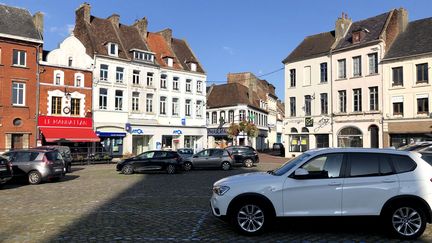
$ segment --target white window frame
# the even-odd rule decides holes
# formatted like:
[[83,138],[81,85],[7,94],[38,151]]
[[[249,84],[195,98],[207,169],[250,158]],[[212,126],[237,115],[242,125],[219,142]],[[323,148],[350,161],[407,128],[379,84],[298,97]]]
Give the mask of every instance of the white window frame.
[[123,67],[118,67],[117,65],[116,70],[116,83],[123,83],[124,79],[125,68]]
[[[109,65],[107,64],[100,64],[99,67],[100,70],[99,75],[100,81],[108,81],[109,67]],[[102,67],[103,65],[107,67],[107,69],[102,69]]]
[[147,87],[153,87],[153,81],[154,73],[151,72],[147,72]]
[[190,79],[186,79],[186,87],[185,85],[186,90],[184,90],[188,93],[191,93],[192,91],[192,80]]
[[[107,110],[108,102],[108,89],[106,88],[99,88],[99,108],[101,110]],[[102,89],[106,90],[106,94],[101,94],[101,92],[100,92]],[[103,103],[105,104],[100,104]],[[101,99],[102,97],[102,101]]]
[[[17,96],[15,97],[13,97],[13,90],[12,93],[12,105],[15,106],[25,106],[26,102],[26,85],[25,83],[13,81],[12,84],[12,89],[16,89],[17,90],[16,92]],[[20,98],[22,95],[22,103],[19,103]],[[17,85],[17,87],[13,87],[16,85]]]
[[146,112],[149,113],[153,113],[153,94],[147,94],[146,97]]
[[196,117],[198,118],[202,118],[202,113],[203,111],[202,106],[202,102],[201,100],[197,100],[196,103]]
[[[54,77],[53,84],[55,85],[64,85],[64,72],[61,70],[54,70]],[[57,77],[59,77],[59,83],[57,84]]]
[[186,99],[185,102],[185,116],[189,117],[192,116],[191,105],[192,101],[190,99]]
[[[112,42],[108,43],[107,47],[108,49],[108,54],[109,56],[113,56],[118,57],[118,44],[114,43],[110,43]],[[114,53],[111,52],[111,49],[113,48],[111,48],[114,44]]]
[[179,98],[175,97],[173,97],[172,100],[172,116],[179,116]]
[[167,97],[163,96],[162,96],[160,98],[160,105],[159,114],[162,115],[167,115],[166,102],[167,104]]
[[167,75],[165,74],[161,74],[160,78],[161,86],[160,84],[161,89],[165,89],[169,88],[167,86]]
[[[27,52],[23,50],[19,50],[15,49],[14,48],[12,58],[12,62],[13,66],[26,67]],[[24,52],[24,64],[21,64],[21,57],[20,53],[23,52]],[[13,63],[14,59],[14,56],[16,52],[17,54],[17,62],[19,63]]]
[[196,72],[197,68],[197,64],[195,63],[191,63],[191,71]]
[[132,111],[137,112],[139,111],[139,105],[140,93],[138,92],[132,92]]
[[135,85],[139,85],[140,83],[140,71],[138,70],[133,70],[132,74],[133,73],[132,83]]
[[[123,101],[124,91],[122,90],[115,90],[115,110],[118,111],[122,111],[123,109]],[[120,91],[121,92],[121,96],[117,95],[117,91]]]
[[[74,86],[77,87],[84,87],[84,74],[80,73],[75,73],[74,78]],[[78,85],[78,81],[79,77],[81,79],[79,84]]]
[[180,78],[178,77],[173,77],[173,90],[174,90],[178,91],[179,89]]
[[197,93],[200,93],[201,95],[202,91],[202,81],[197,81],[197,88],[196,86],[197,90]]

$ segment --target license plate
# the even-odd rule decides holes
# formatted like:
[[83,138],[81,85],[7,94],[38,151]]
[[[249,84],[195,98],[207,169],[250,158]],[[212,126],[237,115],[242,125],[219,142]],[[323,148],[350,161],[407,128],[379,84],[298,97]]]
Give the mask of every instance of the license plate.
[[0,168],[0,171],[6,171],[8,169],[6,168]]
[[63,169],[55,169],[55,172],[59,172],[63,171]]

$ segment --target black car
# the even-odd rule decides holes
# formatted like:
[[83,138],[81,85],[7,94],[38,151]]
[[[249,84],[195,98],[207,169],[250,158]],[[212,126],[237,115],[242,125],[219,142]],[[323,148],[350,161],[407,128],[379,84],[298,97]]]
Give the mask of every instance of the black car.
[[194,153],[193,149],[189,148],[180,148],[182,149],[177,149],[177,151],[182,158],[185,159],[191,157]]
[[121,171],[123,174],[128,175],[136,172],[157,171],[165,171],[169,174],[173,174],[182,169],[183,165],[183,161],[180,155],[175,151],[163,151],[157,150],[155,151],[148,151],[131,158],[126,159],[119,162],[116,167],[116,171]]
[[233,157],[234,164],[241,164],[248,168],[253,167],[254,163],[259,163],[259,157],[257,152],[253,147],[249,146],[230,146],[226,148],[230,153]]
[[273,143],[273,147],[272,148],[273,154],[277,156],[281,156],[284,157],[285,155],[285,148],[283,144],[284,143]]
[[0,187],[5,183],[12,178],[13,175],[12,170],[12,165],[7,157],[0,156]]
[[61,155],[65,163],[65,172],[67,173],[71,173],[72,171],[72,163],[73,159],[72,157],[70,148],[67,146],[49,145],[45,146],[40,146],[35,149],[52,150],[57,150]]

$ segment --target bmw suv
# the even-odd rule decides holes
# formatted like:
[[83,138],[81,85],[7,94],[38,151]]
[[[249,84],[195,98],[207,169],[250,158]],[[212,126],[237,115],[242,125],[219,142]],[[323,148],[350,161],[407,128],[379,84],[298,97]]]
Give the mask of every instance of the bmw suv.
[[308,151],[273,171],[251,173],[233,176],[222,179],[214,183],[211,204],[213,214],[218,217],[229,220],[240,232],[248,235],[261,234],[276,217],[345,216],[376,216],[381,218],[384,226],[397,237],[405,239],[414,239],[420,236],[424,231],[427,223],[431,223],[432,187],[432,167],[422,159],[420,154],[415,152],[384,149],[333,148],[335,149],[320,149]]

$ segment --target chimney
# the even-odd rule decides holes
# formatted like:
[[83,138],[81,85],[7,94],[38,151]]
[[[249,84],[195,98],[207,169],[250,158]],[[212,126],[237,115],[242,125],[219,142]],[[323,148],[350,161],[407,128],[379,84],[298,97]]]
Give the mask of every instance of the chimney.
[[108,21],[109,19],[110,21],[114,26],[119,27],[119,25],[120,15],[116,14],[112,14],[112,15],[108,17]]
[[336,41],[337,41],[343,38],[346,34],[348,30],[352,23],[352,20],[347,17],[349,16],[345,13],[342,13],[341,17],[337,19],[335,26],[335,35]]
[[40,34],[42,36],[43,36],[44,26],[44,22],[43,17],[44,19],[44,14],[42,12],[38,12],[33,15],[33,22],[36,28]]
[[133,25],[134,26],[137,28],[143,38],[146,39],[147,37],[147,30],[148,22],[146,18],[146,17],[141,18],[143,19],[138,20],[137,19]]
[[75,11],[76,15],[76,21],[81,20],[90,23],[90,11],[91,7],[90,4],[85,2],[86,3],[81,4],[77,10]]
[[404,32],[408,24],[408,14],[407,10],[403,8],[400,8],[396,11],[398,11],[398,21],[399,29],[400,33]]
[[162,35],[168,44],[171,45],[172,35],[172,30],[170,28],[166,28],[168,29],[165,29],[159,32],[158,33]]

